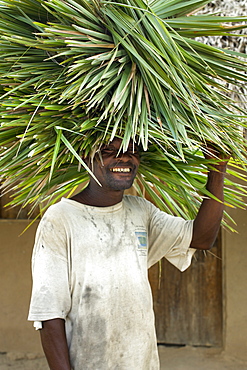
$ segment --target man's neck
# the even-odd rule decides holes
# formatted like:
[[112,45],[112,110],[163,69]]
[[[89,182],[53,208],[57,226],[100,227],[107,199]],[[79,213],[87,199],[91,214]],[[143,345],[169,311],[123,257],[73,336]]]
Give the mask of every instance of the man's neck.
[[83,204],[91,206],[100,207],[105,207],[112,206],[122,201],[124,191],[108,191],[100,187],[96,188],[92,187],[89,185],[85,189],[71,198],[71,199]]

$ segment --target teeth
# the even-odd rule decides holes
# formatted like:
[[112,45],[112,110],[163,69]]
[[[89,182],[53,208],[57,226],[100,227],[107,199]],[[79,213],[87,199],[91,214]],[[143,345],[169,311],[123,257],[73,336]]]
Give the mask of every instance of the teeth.
[[122,173],[125,172],[123,173],[130,172],[130,168],[111,168],[113,169],[109,169],[113,172],[120,172]]

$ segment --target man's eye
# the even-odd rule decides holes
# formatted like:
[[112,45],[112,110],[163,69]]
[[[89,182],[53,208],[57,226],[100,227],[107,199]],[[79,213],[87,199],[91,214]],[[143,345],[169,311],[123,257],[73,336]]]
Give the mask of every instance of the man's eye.
[[111,148],[105,148],[107,149],[102,149],[101,152],[103,154],[109,154],[115,152],[115,149]]
[[[123,154],[121,150],[120,153],[117,149],[113,148],[103,148],[105,149],[101,149],[101,154],[104,155],[109,155],[113,154],[119,156]],[[124,153],[134,155],[136,156],[139,156],[139,151],[137,150],[129,149]]]
[[127,153],[137,156],[135,155],[139,155],[139,151],[138,150],[134,150],[130,149],[131,150],[127,150]]

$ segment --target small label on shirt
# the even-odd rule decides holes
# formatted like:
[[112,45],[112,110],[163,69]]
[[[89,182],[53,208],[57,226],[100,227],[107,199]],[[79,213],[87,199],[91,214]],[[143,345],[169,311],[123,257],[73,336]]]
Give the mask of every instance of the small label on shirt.
[[142,256],[146,256],[147,254],[147,232],[143,232],[145,231],[141,232],[135,232],[136,238],[137,236],[138,242],[137,247],[139,255]]

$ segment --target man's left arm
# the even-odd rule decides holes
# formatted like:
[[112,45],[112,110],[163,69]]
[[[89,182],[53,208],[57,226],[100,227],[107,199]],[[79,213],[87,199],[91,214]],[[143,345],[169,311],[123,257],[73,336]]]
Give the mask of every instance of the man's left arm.
[[[226,171],[227,163],[229,159],[228,158],[216,165],[208,172],[208,178],[207,182],[206,189],[218,199],[218,201],[212,198],[208,197],[204,199],[201,205],[197,215],[194,221],[192,241],[191,242],[190,247],[197,249],[210,249],[213,245],[216,239],[220,226],[223,214],[224,204],[224,179]],[[206,158],[210,158],[207,155]]]

